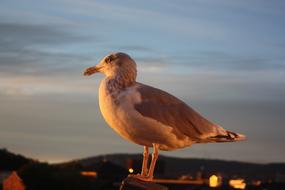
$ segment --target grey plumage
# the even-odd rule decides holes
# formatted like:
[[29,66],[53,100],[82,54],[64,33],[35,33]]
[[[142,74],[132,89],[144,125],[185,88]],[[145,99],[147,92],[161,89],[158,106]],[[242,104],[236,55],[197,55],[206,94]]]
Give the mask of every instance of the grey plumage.
[[185,103],[177,98],[166,92],[156,88],[148,86],[143,84],[137,83],[138,85],[137,90],[141,96],[142,102],[134,105],[135,109],[142,115],[153,119],[173,128],[177,132],[187,136],[191,138],[194,142],[198,143],[215,142],[226,142],[235,141],[239,139],[240,135],[232,132],[230,133],[219,126],[213,123],[205,118]]

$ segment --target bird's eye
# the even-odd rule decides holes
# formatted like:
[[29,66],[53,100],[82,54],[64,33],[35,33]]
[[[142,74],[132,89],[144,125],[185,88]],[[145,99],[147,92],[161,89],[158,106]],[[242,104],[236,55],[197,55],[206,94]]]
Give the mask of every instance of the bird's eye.
[[105,62],[107,63],[111,62],[110,56],[109,56],[105,58]]
[[109,56],[105,58],[105,62],[108,63],[109,63],[115,60],[117,58],[113,55],[109,55]]

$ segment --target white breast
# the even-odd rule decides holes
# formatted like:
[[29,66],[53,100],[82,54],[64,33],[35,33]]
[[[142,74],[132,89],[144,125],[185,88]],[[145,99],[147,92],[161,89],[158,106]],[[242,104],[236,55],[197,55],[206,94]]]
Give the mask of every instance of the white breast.
[[[133,111],[133,106],[132,106],[135,102],[136,101],[140,101],[140,99],[139,95],[135,96],[134,89],[135,88],[130,88],[126,90],[120,92],[116,90],[112,92],[108,89],[107,82],[106,80],[102,80],[99,90],[99,104],[101,112],[105,120],[112,129],[113,129],[120,135],[125,139],[133,141],[133,138],[131,134],[130,134],[132,130],[131,126],[129,124],[130,120],[133,118],[131,108]],[[129,109],[129,112],[125,111]]]

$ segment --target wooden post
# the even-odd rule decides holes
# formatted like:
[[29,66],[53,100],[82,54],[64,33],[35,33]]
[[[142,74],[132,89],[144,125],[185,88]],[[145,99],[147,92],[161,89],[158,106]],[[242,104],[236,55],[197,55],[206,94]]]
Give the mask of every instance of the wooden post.
[[120,188],[120,190],[168,190],[168,188],[164,186],[157,184],[153,182],[151,182],[143,181],[134,177],[128,177],[122,181]]

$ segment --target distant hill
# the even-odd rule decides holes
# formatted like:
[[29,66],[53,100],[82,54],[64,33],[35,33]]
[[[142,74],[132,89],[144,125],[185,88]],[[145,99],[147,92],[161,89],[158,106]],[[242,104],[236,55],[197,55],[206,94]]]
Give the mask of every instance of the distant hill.
[[24,166],[25,165],[36,161],[32,160],[34,159],[27,158],[21,155],[10,152],[6,149],[0,149],[0,171],[3,170],[9,170],[9,171],[13,170],[17,170]]
[[[194,176],[196,175],[197,171],[202,171],[205,176],[208,176],[214,173],[219,173],[225,176],[232,177],[236,176],[251,179],[273,179],[277,174],[281,174],[285,175],[285,163],[259,164],[242,162],[207,159],[179,158],[162,156],[162,154],[158,160],[158,166],[160,161],[164,167],[164,176],[175,177],[188,174]],[[130,160],[134,160],[140,164],[142,160],[142,154],[109,154],[107,155],[103,155],[80,159],[62,163],[60,164],[53,164],[53,166],[58,166],[62,168],[76,170],[76,171],[84,167],[92,167],[97,164],[101,162],[102,160],[109,161],[122,167],[127,168],[128,164]],[[18,170],[24,166],[29,164],[40,163],[32,159],[28,158],[21,155],[12,153],[5,149],[0,149],[0,170]]]
[[[285,174],[285,163],[259,164],[250,163],[233,161],[229,161],[209,159],[178,158],[172,157],[160,156],[157,162],[164,162],[165,170],[165,175],[170,176],[178,176],[188,174],[195,175],[197,171],[202,170],[205,176],[210,175],[214,173],[220,173],[230,177],[238,176],[240,177],[251,178],[270,179],[274,178],[276,174]],[[110,154],[108,155],[98,156],[81,159],[76,161],[85,166],[91,165],[101,160],[107,160],[122,166],[126,167],[129,159],[141,161],[143,156],[139,154]]]

